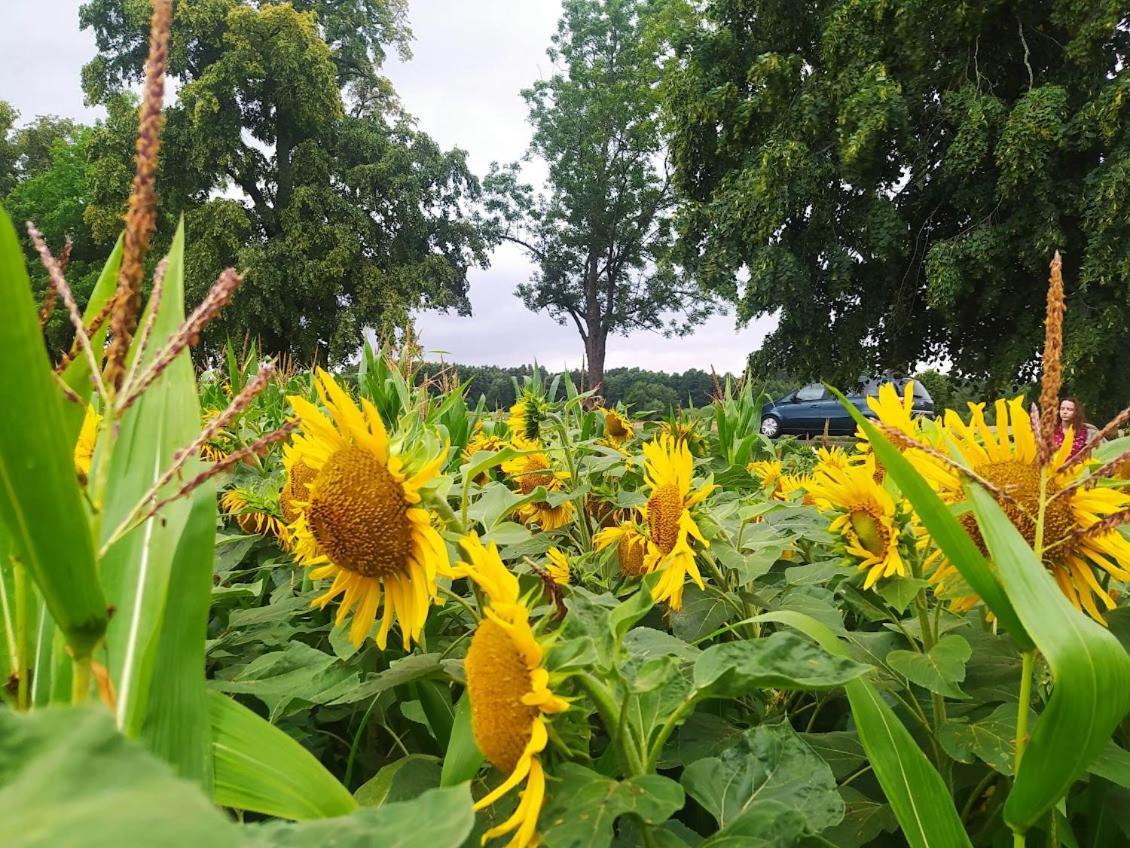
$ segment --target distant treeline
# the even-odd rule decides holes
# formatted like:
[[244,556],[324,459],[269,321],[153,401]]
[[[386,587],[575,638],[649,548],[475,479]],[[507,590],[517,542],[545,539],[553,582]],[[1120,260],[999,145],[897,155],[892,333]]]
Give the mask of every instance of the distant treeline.
[[[710,403],[715,393],[715,376],[696,367],[677,374],[631,367],[607,369],[601,394],[609,404],[625,403],[634,411],[664,414],[670,409],[705,406]],[[467,400],[473,406],[482,396],[488,409],[505,409],[515,402],[514,379],[520,384],[536,370],[534,365],[508,367],[463,365],[451,363],[423,363],[421,378],[436,378],[443,372],[445,385],[456,381],[467,384]],[[984,400],[986,387],[930,369],[916,375],[932,395],[937,409],[952,408],[965,412],[967,401]],[[807,382],[806,378],[783,371],[769,376],[753,376],[754,388],[773,398],[778,398]],[[547,385],[559,372],[535,366]],[[578,387],[582,378],[581,371],[573,370],[568,375]],[[717,376],[718,385],[724,385],[725,379],[738,380],[732,373]],[[1008,395],[1020,394],[1031,387],[1017,385]]]
[[[681,373],[670,373],[633,367],[608,369],[605,373],[601,394],[608,404],[624,403],[634,410],[664,412],[672,408],[700,407],[710,403],[715,392],[715,377],[709,372],[693,368]],[[525,365],[515,367],[473,366],[448,363],[425,363],[422,368],[424,376],[436,378],[443,370],[448,381],[455,378],[468,384],[467,393],[468,402],[475,405],[482,396],[488,409],[504,409],[515,402],[514,378],[521,384],[524,378],[533,375],[535,366]],[[760,388],[772,396],[778,396],[796,387],[795,382],[786,377],[758,381]],[[536,366],[546,384],[559,373]],[[580,370],[571,370],[568,375],[578,387],[582,378]],[[719,385],[724,385],[725,379],[738,380],[732,373],[717,376]]]

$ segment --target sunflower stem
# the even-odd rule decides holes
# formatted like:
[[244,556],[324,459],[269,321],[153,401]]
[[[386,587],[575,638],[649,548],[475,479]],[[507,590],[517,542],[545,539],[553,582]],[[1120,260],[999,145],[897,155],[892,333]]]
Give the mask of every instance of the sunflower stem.
[[628,776],[644,774],[643,766],[635,749],[625,744],[623,736],[617,733],[619,718],[612,694],[606,685],[587,673],[577,675],[577,680],[590,698],[615,747],[623,773]]

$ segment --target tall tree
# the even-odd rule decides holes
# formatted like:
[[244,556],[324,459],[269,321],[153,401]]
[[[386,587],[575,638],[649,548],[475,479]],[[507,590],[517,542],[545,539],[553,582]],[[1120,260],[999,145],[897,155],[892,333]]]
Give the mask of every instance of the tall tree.
[[710,0],[678,38],[666,90],[673,117],[673,156],[680,199],[680,256],[710,288],[737,304],[740,318],[777,313],[781,322],[755,359],[764,368],[786,361],[814,375],[843,376],[878,367],[911,369],[922,360],[950,360],[958,373],[1005,383],[1029,378],[1037,371],[1048,263],[1056,247],[1065,250],[1068,306],[1066,350],[1068,384],[1104,406],[1130,395],[1130,373],[1119,360],[1130,347],[1130,230],[1123,200],[1130,189],[1130,23],[1125,2],[1098,0],[924,3],[907,0],[813,0],[802,5],[778,0]]
[[672,190],[660,123],[658,41],[650,27],[656,19],[646,0],[567,0],[548,54],[555,67],[552,75],[523,91],[534,132],[528,155],[544,160],[548,167],[548,196],[537,195],[518,179],[518,165],[494,168],[484,184],[503,237],[524,247],[537,263],[537,274],[517,289],[529,310],[545,311],[561,324],[574,323],[584,342],[590,387],[599,387],[603,379],[607,336],[639,329],[684,332],[705,316],[708,306],[670,260]]
[[[178,83],[176,104],[168,109],[159,183],[165,236],[172,230],[174,212],[185,211],[189,237],[187,295],[200,298],[222,264],[248,269],[247,282],[222,320],[211,326],[204,342],[213,348],[228,334],[257,336],[267,351],[323,361],[344,359],[357,350],[365,329],[386,331],[405,326],[416,307],[467,309],[467,269],[487,262],[488,244],[473,210],[480,190],[460,150],[444,152],[403,113],[380,67],[388,48],[408,55],[404,0],[305,0],[278,4],[245,0],[178,0],[172,32],[169,71]],[[145,49],[146,4],[129,0],[91,0],[82,7],[81,21],[95,32],[99,53],[83,70],[88,99],[108,103],[112,116],[96,141],[104,174],[88,216],[104,225],[116,221],[129,186],[113,177],[129,158],[130,110],[122,92],[140,76]]]

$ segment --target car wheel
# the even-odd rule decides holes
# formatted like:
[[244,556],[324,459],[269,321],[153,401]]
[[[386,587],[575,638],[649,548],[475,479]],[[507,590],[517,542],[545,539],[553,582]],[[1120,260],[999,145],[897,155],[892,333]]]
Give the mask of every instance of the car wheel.
[[774,438],[778,436],[780,431],[780,420],[773,416],[767,416],[762,419],[761,423],[760,432],[768,438]]

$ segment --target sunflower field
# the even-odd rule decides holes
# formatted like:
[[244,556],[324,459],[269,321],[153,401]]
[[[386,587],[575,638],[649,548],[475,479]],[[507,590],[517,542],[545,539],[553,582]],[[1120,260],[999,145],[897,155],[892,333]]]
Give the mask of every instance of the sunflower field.
[[[161,261],[148,264],[168,22],[157,3],[141,117],[137,169],[125,231],[83,312],[66,284],[65,253],[56,259],[31,222],[26,229],[52,282],[46,302],[35,303],[14,224],[0,211],[0,395],[8,400],[0,446],[0,647],[6,668],[0,711],[0,795],[6,846],[641,846],[648,848],[834,846],[1110,846],[1130,844],[1130,441],[1127,408],[1076,452],[1053,439],[1062,342],[1063,284],[1058,256],[1051,265],[1040,398],[996,398],[926,420],[912,416],[912,394],[883,387],[852,440],[770,441],[758,433],[762,400],[746,382],[721,384],[712,404],[648,423],[562,378],[527,378],[509,411],[488,411],[449,370],[425,379],[414,347],[366,349],[355,368],[337,372],[275,363],[229,345],[225,362],[199,372],[190,349],[243,281],[235,269],[221,270],[209,295],[186,317],[183,229]],[[52,363],[40,330],[55,308],[66,312],[76,335],[70,355]]]

